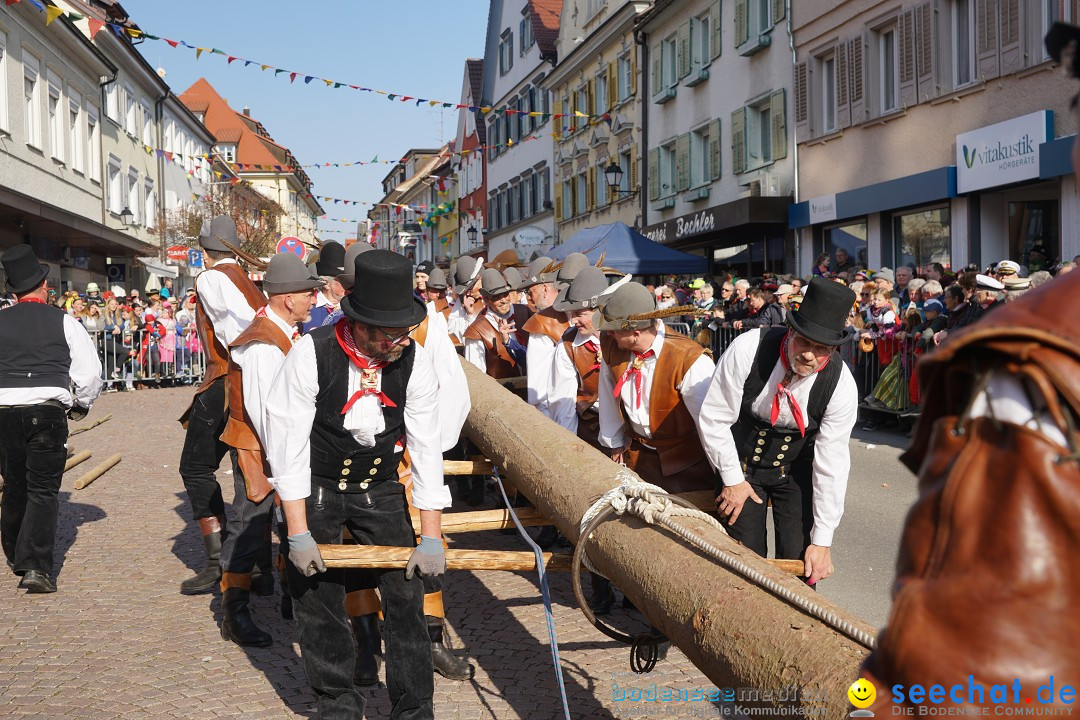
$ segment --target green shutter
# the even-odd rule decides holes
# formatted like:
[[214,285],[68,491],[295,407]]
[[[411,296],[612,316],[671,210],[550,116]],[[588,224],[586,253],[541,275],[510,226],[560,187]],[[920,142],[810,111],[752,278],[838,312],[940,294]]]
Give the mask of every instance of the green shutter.
[[691,28],[690,22],[688,21],[679,26],[677,33],[676,46],[677,79],[681,79],[689,75],[691,71],[691,50],[690,46]]
[[722,27],[721,4],[720,0],[715,0],[710,8],[710,52],[712,60],[718,57],[722,54]]
[[771,20],[773,25],[778,24],[785,16],[785,0],[771,0]]
[[736,47],[741,46],[749,40],[748,16],[748,0],[735,0],[735,43]]
[[675,191],[680,192],[688,190],[690,186],[690,136],[688,132],[676,138],[675,153]]
[[717,119],[709,125],[709,180],[715,180],[721,177],[722,173],[721,128],[721,119]]
[[651,48],[651,62],[650,89],[653,96],[658,95],[663,88],[661,86],[662,69],[661,65],[662,59],[662,55],[660,51],[660,44]]
[[745,106],[732,113],[731,123],[732,143],[732,171],[737,174],[745,172],[746,168],[746,148],[745,125]]
[[787,153],[786,108],[786,92],[783,88],[772,93],[771,98],[770,116],[771,120],[771,141],[772,159],[776,160],[786,157]]
[[648,152],[648,196],[650,200],[657,200],[659,197],[659,148],[654,148]]

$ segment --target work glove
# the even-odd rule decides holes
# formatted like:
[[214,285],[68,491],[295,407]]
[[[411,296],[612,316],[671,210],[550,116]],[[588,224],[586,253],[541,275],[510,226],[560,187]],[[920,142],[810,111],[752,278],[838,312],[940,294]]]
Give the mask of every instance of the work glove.
[[90,409],[77,404],[73,404],[67,413],[68,418],[74,421],[80,421],[86,418],[86,417]]
[[445,553],[441,539],[421,535],[421,543],[414,549],[407,562],[405,576],[407,580],[412,579],[414,572],[418,571],[421,577],[441,575],[445,573],[446,567]]
[[288,536],[288,558],[302,574],[307,577],[326,571],[326,567],[317,545],[309,531],[303,533]]

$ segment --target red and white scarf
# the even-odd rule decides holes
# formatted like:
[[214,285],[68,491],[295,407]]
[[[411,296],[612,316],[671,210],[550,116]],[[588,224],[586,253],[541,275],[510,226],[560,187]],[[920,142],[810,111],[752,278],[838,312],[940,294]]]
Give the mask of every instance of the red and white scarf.
[[[782,399],[786,399],[790,405],[792,416],[800,432],[801,436],[805,438],[805,419],[804,414],[789,386],[796,379],[797,375],[791,367],[787,352],[790,340],[791,332],[787,332],[781,344],[780,360],[785,373],[783,379],[778,383],[777,390],[773,397],[770,418],[771,425],[775,427],[779,416]],[[816,374],[826,367],[831,358],[831,354],[815,371]]]
[[643,353],[634,353],[634,360],[628,366],[614,388],[613,394],[616,399],[620,398],[621,391],[625,382],[632,376],[634,377],[634,385],[637,407],[641,407],[643,377],[641,369],[646,359],[653,357],[655,352],[651,349]]
[[352,395],[340,412],[343,416],[360,398],[370,395],[376,395],[384,407],[398,407],[379,387],[380,371],[389,363],[375,361],[368,358],[361,353],[355,343],[352,333],[351,324],[348,320],[343,318],[335,324],[335,336],[340,347],[353,364],[361,370],[361,388]]

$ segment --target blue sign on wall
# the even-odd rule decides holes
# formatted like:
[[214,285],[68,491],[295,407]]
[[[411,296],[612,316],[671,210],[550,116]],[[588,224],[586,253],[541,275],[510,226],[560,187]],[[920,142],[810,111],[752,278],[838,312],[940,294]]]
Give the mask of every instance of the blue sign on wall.
[[198,249],[190,249],[188,252],[188,258],[187,263],[189,267],[198,268],[203,267],[202,251]]

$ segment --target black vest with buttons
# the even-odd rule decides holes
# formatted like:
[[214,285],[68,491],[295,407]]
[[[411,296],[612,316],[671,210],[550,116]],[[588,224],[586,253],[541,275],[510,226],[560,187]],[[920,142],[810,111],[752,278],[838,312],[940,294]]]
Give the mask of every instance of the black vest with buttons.
[[65,312],[56,307],[38,302],[21,302],[0,312],[0,388],[70,387],[70,351],[64,329]]
[[760,329],[761,337],[756,355],[744,385],[739,419],[731,428],[741,461],[751,470],[791,470],[795,472],[811,472],[814,455],[814,441],[822,418],[839,380],[843,362],[834,350],[827,364],[819,373],[810,391],[807,407],[803,409],[806,423],[806,436],[801,436],[798,429],[774,427],[768,421],[757,418],[753,412],[753,405],[768,381],[780,357],[782,343],[788,329],[782,327]]
[[361,447],[350,430],[345,429],[342,409],[348,401],[350,361],[339,345],[332,325],[318,328],[310,333],[314,342],[319,386],[316,402],[316,415],[310,438],[312,483],[340,492],[364,492],[373,481],[396,480],[400,453],[395,451],[396,443],[405,435],[404,412],[407,388],[416,349],[411,342],[398,360],[383,368],[381,376],[381,390],[397,407],[383,407],[384,430],[375,436],[375,444],[371,447]]

